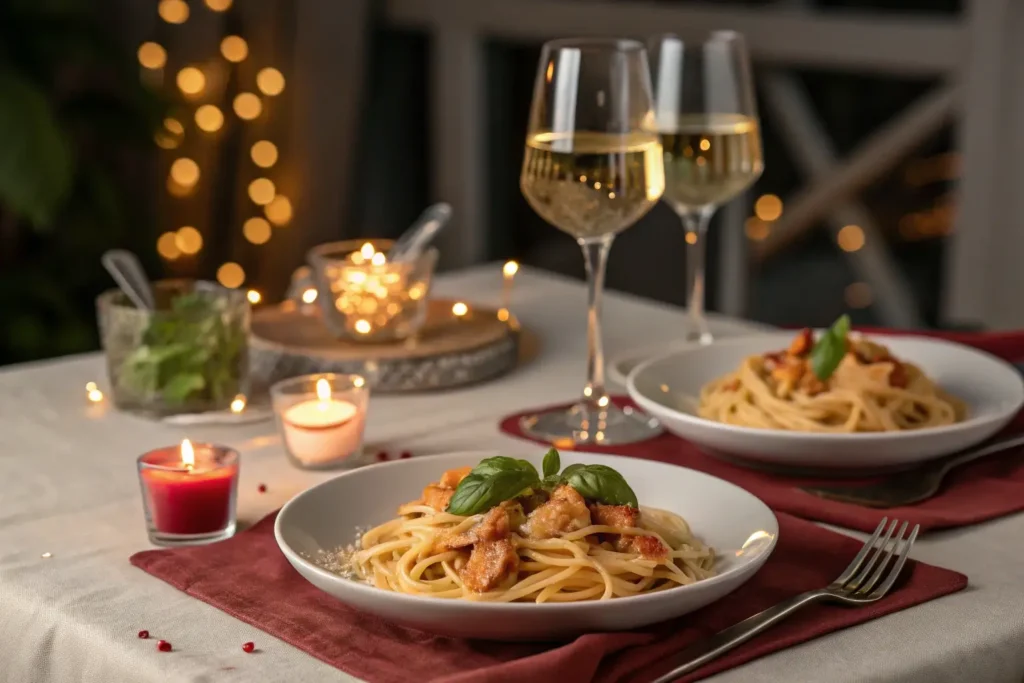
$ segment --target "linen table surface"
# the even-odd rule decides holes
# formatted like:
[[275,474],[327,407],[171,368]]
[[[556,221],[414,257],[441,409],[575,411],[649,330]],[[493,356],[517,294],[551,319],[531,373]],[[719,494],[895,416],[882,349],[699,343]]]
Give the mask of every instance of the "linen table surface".
[[[147,547],[134,459],[143,451],[189,438],[233,445],[243,453],[238,508],[240,522],[253,523],[302,490],[334,475],[301,471],[287,463],[271,421],[242,426],[170,426],[115,412],[107,401],[93,406],[84,399],[86,381],[107,385],[101,356],[91,354],[0,369],[0,682],[69,681],[97,682],[300,681],[351,681],[355,679],[151,577],[127,563],[130,555]],[[913,557],[967,574],[971,583],[965,591],[774,654],[709,679],[717,683],[898,681],[906,683],[937,683],[973,680],[991,683],[1024,681],[1024,516],[1018,515],[955,531],[930,533],[915,545]],[[501,449],[512,454],[537,447],[499,435],[498,419],[525,407],[573,399],[582,388],[586,348],[584,287],[580,283],[524,268],[517,277],[511,309],[541,341],[541,354],[528,365],[499,380],[439,395],[373,396],[366,437],[368,450],[411,451],[418,457],[453,450]],[[684,314],[677,309],[609,292],[604,307],[606,348],[610,357],[635,347],[675,340],[686,331]],[[499,264],[439,276],[437,293],[497,307],[502,283]],[[158,653],[154,640],[141,641],[135,636],[141,628],[174,644],[175,653]],[[749,330],[742,322],[716,319],[725,330]],[[256,641],[260,653],[246,656],[239,647],[245,641]]]

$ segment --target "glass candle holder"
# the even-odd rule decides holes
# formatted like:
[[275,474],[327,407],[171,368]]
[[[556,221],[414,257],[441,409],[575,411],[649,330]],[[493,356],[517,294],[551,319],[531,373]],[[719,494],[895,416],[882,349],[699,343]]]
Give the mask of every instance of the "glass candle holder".
[[100,335],[105,354],[113,400],[117,408],[156,417],[177,414],[230,409],[233,399],[249,392],[248,336],[250,325],[250,306],[244,291],[227,289],[215,283],[180,280],[167,280],[154,283],[155,311],[137,309],[120,290],[110,290],[100,295],[97,301]]
[[303,469],[331,469],[359,459],[362,453],[363,436],[369,399],[369,385],[362,375],[324,373],[303,376],[277,382],[270,389],[273,408],[286,453],[293,464]]
[[427,308],[426,303],[438,254],[436,249],[430,248],[412,262],[389,263],[385,254],[392,244],[393,240],[350,240],[321,245],[311,250],[308,255],[325,324],[335,337],[360,342],[386,342],[406,339],[418,332],[426,318]]
[[214,542],[233,536],[236,528],[236,501],[238,477],[240,464],[238,452],[230,448],[209,444],[192,444],[186,439],[181,445],[157,449],[143,454],[137,461],[145,518],[150,541],[159,546],[193,545]]

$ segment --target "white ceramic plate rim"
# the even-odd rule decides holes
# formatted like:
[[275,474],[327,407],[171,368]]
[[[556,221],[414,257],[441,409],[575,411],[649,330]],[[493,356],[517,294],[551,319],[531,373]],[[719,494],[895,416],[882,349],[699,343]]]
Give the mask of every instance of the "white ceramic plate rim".
[[[668,412],[681,422],[702,426],[711,426],[725,432],[747,435],[814,441],[838,439],[870,442],[877,441],[910,440],[924,436],[958,431],[966,428],[1000,421],[1018,412],[1024,404],[1024,379],[1020,382],[1014,406],[973,417],[957,423],[921,429],[895,432],[865,432],[841,433],[788,431],[726,424],[674,409],[642,393],[636,386],[636,378],[654,364],[665,361],[676,356],[684,356],[698,349],[742,345],[748,344],[762,338],[767,342],[777,343],[776,339],[792,337],[790,330],[775,333],[742,336],[717,341],[710,345],[679,349],[649,360],[636,367],[630,374],[626,383],[629,394],[649,413],[655,405],[657,410]],[[915,343],[947,348],[957,353],[981,356],[994,363],[1002,366],[1005,371],[1019,377],[1020,373],[1013,365],[990,353],[954,342],[920,336],[879,334],[870,334],[871,340],[913,339]],[[736,358],[736,364],[740,362],[743,358]]]
[[[695,586],[708,586],[727,581],[730,577],[748,567],[746,563],[735,566],[722,573],[694,583],[652,593],[617,598],[607,601],[554,602],[546,603],[516,602],[480,602],[465,600],[450,600],[386,591],[323,569],[293,550],[284,540],[281,523],[289,508],[320,487],[325,486],[340,478],[352,476],[364,469],[401,467],[409,461],[379,463],[342,473],[338,476],[317,484],[296,495],[283,506],[275,519],[274,530],[275,539],[280,549],[291,562],[300,564],[306,569],[325,579],[344,582],[347,588],[375,597],[394,600],[418,606],[427,603],[441,608],[452,605],[468,608],[487,609],[495,611],[504,610],[553,611],[594,609],[595,605],[637,605],[655,600],[663,599],[666,594],[676,595]],[[661,463],[667,467],[676,467],[698,477],[712,479],[750,498],[751,502],[761,506],[772,522],[772,529],[766,529],[771,535],[767,548],[758,553],[762,562],[770,558],[778,542],[779,530],[778,520],[773,511],[760,499],[741,487],[698,470]],[[478,459],[497,454],[492,451],[469,451],[438,454],[448,456],[461,456]],[[622,456],[573,452],[580,456],[596,455],[601,457],[628,459]]]
[[[676,353],[688,351],[695,347],[703,346],[699,341],[687,341],[683,339],[676,339],[631,348],[615,355],[606,363],[608,378],[618,384],[625,386],[632,371],[624,372],[621,366],[635,361],[633,369],[648,361]],[[720,333],[716,340],[724,341],[764,335],[777,329],[766,324],[748,321],[742,322],[750,327],[745,330],[726,333]]]

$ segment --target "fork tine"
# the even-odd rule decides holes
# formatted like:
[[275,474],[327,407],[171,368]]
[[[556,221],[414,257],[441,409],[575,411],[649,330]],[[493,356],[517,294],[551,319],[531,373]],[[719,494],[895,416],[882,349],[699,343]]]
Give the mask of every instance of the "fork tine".
[[[875,571],[867,581],[857,589],[857,593],[861,595],[865,595],[871,592],[873,588],[877,585],[888,565],[891,558],[898,557],[898,549],[910,522],[904,521],[898,532],[893,538],[892,547],[888,550]],[[880,554],[885,548],[884,546],[879,549]]]
[[888,517],[883,517],[870,539],[866,541],[862,548],[840,576],[832,583],[841,585],[846,583],[854,574],[859,568],[867,554],[881,534],[888,520]]
[[900,574],[909,554],[909,552],[916,539],[920,529],[920,525],[915,525],[910,535],[904,543],[903,548],[896,560],[893,567],[885,580],[878,588],[874,590],[870,597],[875,598],[881,598],[888,592]]
[[884,538],[877,547],[871,554],[866,564],[848,583],[844,588],[850,591],[857,591],[869,575],[891,539],[899,521],[897,519],[893,519]]

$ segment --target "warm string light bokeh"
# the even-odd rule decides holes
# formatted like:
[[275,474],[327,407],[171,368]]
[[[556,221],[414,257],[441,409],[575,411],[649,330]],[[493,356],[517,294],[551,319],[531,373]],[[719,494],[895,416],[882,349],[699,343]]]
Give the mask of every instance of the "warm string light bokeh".
[[[198,131],[208,140],[215,140],[216,135],[237,134],[238,126],[257,121],[265,114],[270,99],[280,97],[286,88],[285,75],[273,65],[258,64],[251,82],[239,81],[239,91],[223,103],[214,103],[225,81],[223,67],[210,61],[195,61],[191,64],[175,65],[164,45],[151,40],[139,44],[137,56],[145,83],[169,88],[172,96],[182,103],[174,117],[168,117],[154,134],[154,142],[163,150],[178,150],[188,137]],[[242,172],[246,193],[258,215],[243,216],[239,228],[244,239],[252,245],[264,245],[271,241],[275,229],[289,225],[293,215],[293,206],[289,198],[281,194],[269,170],[277,166],[280,155],[279,146],[270,140],[260,139],[248,149],[252,173]],[[216,176],[216,170],[203,168],[190,156],[179,155],[171,159],[165,184],[170,197],[188,198],[201,183],[210,183]],[[156,239],[156,250],[163,260],[172,261],[195,256],[203,249],[205,228],[198,223],[165,231]],[[184,0],[157,0],[157,13],[162,21],[188,31],[191,14],[206,11],[221,13],[228,12],[235,4],[233,0],[204,0],[189,3]],[[243,36],[232,34],[220,38],[215,56],[229,69],[247,60],[258,59]],[[224,287],[239,288],[247,281],[245,271],[240,263],[226,262],[217,269],[216,278]],[[260,303],[264,297],[257,289],[249,289],[246,296],[252,304]],[[202,153],[196,153],[195,159],[206,159]],[[170,64],[171,70],[165,79],[164,71]]]
[[783,202],[779,197],[773,194],[766,194],[759,197],[754,204],[754,216],[747,218],[744,224],[744,230],[748,239],[757,242],[764,241],[770,235],[772,224],[783,215]]

